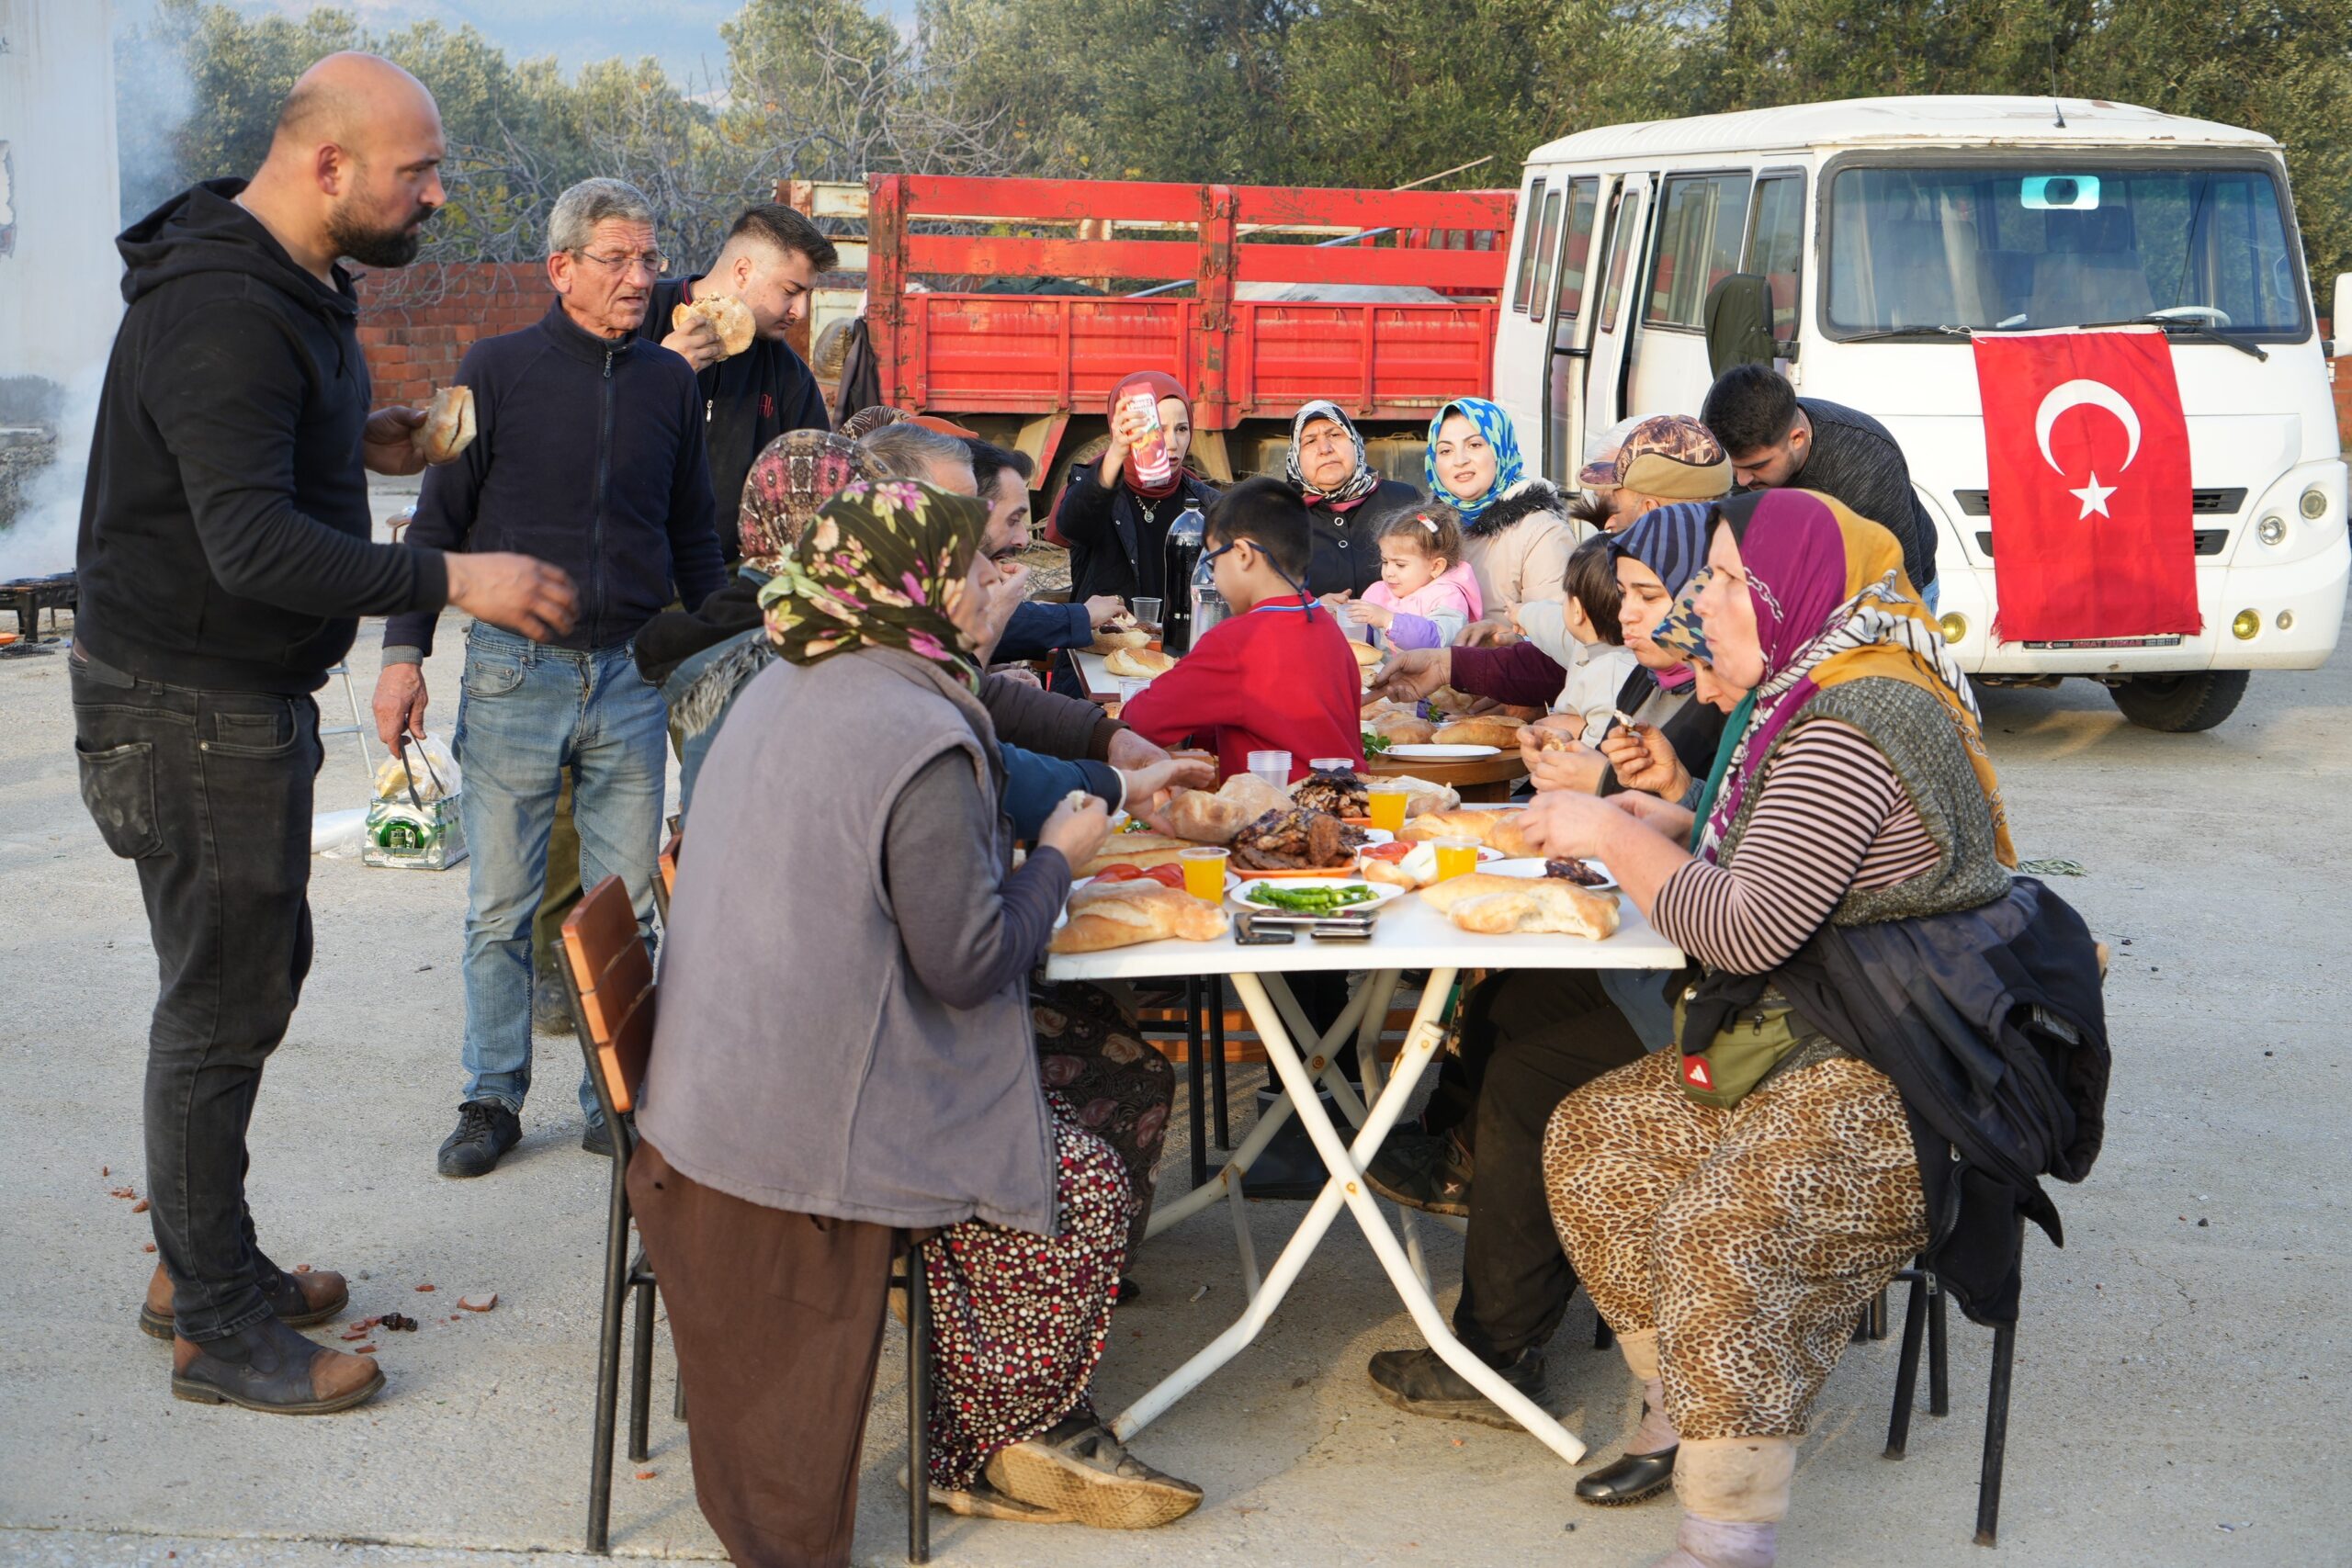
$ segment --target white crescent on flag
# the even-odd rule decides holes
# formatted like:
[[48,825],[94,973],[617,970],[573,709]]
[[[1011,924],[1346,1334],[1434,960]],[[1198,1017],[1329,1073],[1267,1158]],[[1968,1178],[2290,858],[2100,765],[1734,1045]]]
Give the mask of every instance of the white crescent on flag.
[[2064,475],[2051,451],[2050,435],[2057,417],[2075,406],[2097,406],[2110,412],[2124,424],[2128,438],[2127,455],[2120,468],[2128,469],[2141,445],[2142,426],[2135,410],[2120,393],[2101,381],[2077,378],[2055,386],[2041,401],[2036,413],[2035,429],[2041,453],[2052,470]]

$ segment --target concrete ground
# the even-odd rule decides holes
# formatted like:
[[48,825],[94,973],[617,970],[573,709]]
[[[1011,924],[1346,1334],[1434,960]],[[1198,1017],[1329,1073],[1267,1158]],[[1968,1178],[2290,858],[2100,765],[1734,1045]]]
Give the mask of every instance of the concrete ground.
[[[582,1542],[605,1168],[577,1150],[571,1046],[556,1041],[520,1149],[492,1179],[450,1183],[432,1171],[457,1100],[462,878],[313,863],[319,960],[254,1124],[253,1201],[274,1254],[354,1275],[354,1314],[401,1310],[427,1319],[414,1335],[379,1336],[390,1389],[356,1414],[294,1421],[171,1401],[165,1351],[134,1329],[149,1232],[112,1187],[143,1187],[139,1113],[143,1029],[155,979],[132,872],[107,856],[77,799],[62,656],[0,659],[0,987],[10,1025],[0,1037],[0,1561],[27,1563],[356,1565],[572,1561]],[[1855,1347],[1822,1398],[1783,1539],[1785,1563],[2287,1564],[2348,1562],[2345,1293],[2352,1285],[2342,1192],[2346,1032],[2327,1015],[2343,997],[2346,913],[2336,793],[2352,782],[2352,661],[2316,673],[2259,676],[2239,715],[2212,734],[2163,737],[2127,728],[2097,687],[1987,694],[1988,727],[2023,854],[2076,860],[2086,874],[2057,884],[2117,953],[2108,991],[2117,1054],[2107,1152],[2089,1183],[2059,1191],[2069,1247],[2030,1238],[1999,1558],[1970,1546],[1989,1333],[1955,1319],[1951,1416],[1917,1419],[1906,1463],[1881,1459],[1896,1341]],[[1204,1562],[1640,1564],[1666,1548],[1671,1506],[1599,1511],[1572,1501],[1573,1472],[1525,1436],[1402,1416],[1374,1398],[1365,1358],[1415,1337],[1361,1235],[1343,1219],[1260,1342],[1138,1439],[1140,1453],[1207,1490],[1197,1515],[1147,1540],[933,1517],[936,1561],[963,1565]],[[1099,1392],[1114,1411],[1217,1332],[1242,1305],[1230,1235],[1214,1214],[1155,1241],[1132,1265],[1144,1298],[1117,1315]],[[708,1561],[718,1550],[694,1503],[685,1431],[669,1418],[670,1358],[659,1353],[651,1461],[621,1467],[614,1499],[615,1553],[641,1560]],[[1579,1300],[1552,1349],[1550,1405],[1605,1459],[1630,1427],[1629,1385],[1617,1359],[1589,1350],[1590,1310]],[[902,1357],[893,1328],[866,1447],[858,1560],[901,1560]],[[349,740],[332,747],[320,805],[358,805],[364,779]],[[453,616],[429,673],[446,728],[460,646]],[[1253,1211],[1260,1255],[1270,1258],[1303,1210],[1279,1203]],[[496,1311],[450,1320],[458,1295],[495,1290]],[[1434,1269],[1453,1279],[1459,1242],[1434,1232]],[[374,672],[371,627],[355,659],[363,698]],[[1163,1191],[1186,1182],[1179,1123]]]

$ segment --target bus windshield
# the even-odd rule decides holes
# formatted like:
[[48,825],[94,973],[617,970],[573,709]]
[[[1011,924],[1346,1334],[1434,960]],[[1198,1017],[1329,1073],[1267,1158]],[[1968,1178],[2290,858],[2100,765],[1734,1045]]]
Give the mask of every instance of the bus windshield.
[[2136,320],[2151,316],[2249,336],[2297,340],[2306,333],[2296,261],[2288,238],[2278,182],[2269,167],[2164,167],[2046,159],[1951,166],[1844,166],[1830,180],[1825,269],[1826,313],[1832,335],[1960,328],[2033,330]]

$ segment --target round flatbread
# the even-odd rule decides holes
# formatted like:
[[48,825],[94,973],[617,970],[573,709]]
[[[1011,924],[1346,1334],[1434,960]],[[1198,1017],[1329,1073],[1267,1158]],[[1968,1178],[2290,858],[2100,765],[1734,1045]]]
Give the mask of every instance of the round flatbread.
[[752,346],[757,329],[755,317],[742,300],[731,295],[717,294],[700,297],[673,309],[673,329],[684,332],[697,319],[709,321],[718,336],[723,355],[730,357],[744,353]]

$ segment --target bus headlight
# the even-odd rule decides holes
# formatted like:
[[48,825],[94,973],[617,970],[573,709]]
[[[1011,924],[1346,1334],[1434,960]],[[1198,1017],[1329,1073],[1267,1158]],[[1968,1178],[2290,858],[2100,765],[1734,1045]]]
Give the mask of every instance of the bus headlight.
[[1943,615],[1938,624],[1948,644],[1957,644],[1964,638],[1968,630],[1968,624],[1962,615],[1956,612]]
[[2234,617],[2232,624],[2233,634],[2240,640],[2250,640],[2257,635],[2263,619],[2257,611],[2251,609],[2240,611]]
[[2300,499],[2299,508],[2305,520],[2316,522],[2324,515],[2328,508],[2328,499],[2325,492],[2319,487],[2314,486],[2305,489]]
[[2283,519],[2276,515],[2269,515],[2261,519],[2257,526],[2257,536],[2266,546],[2277,546],[2283,540],[2286,531],[2286,525]]

